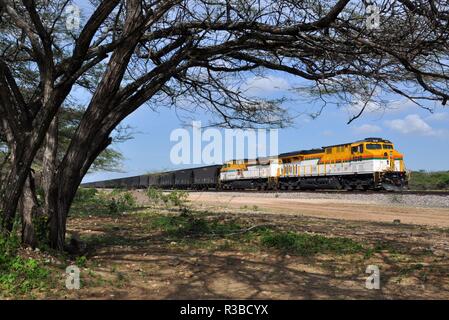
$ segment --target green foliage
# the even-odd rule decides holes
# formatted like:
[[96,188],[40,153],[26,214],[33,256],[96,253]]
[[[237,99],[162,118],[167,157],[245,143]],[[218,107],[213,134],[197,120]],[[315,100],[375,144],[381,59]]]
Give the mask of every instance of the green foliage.
[[20,240],[15,231],[8,237],[0,236],[0,298],[4,294],[21,294],[30,293],[31,290],[44,287],[49,275],[49,271],[41,266],[37,260],[31,258],[25,259],[18,255],[18,251],[20,246]]
[[175,206],[182,206],[187,202],[188,194],[186,191],[178,190],[174,190],[168,194],[168,202],[172,203]]
[[93,188],[79,188],[77,191],[76,196],[75,194],[74,202],[78,202],[81,203],[92,201],[96,199],[98,195],[98,193],[97,189]]
[[109,208],[112,214],[117,214],[135,208],[137,204],[135,199],[131,192],[127,192],[120,190],[115,189],[111,193],[106,195],[103,199]]
[[362,245],[348,238],[343,238],[339,237],[331,238],[318,235],[313,235],[305,233],[285,232],[281,232],[267,231],[262,235],[261,240],[262,245],[278,249],[290,253],[306,256],[321,253],[330,252],[340,254],[344,254],[355,253],[363,251],[364,249]]
[[121,172],[122,164],[124,157],[120,152],[116,150],[111,148],[107,148],[96,158],[89,171],[90,173],[95,172],[105,171],[116,172]]
[[87,263],[87,259],[86,256],[80,256],[76,258],[75,264],[79,267],[81,268],[86,267]]
[[16,230],[14,230],[9,237],[0,235],[0,264],[5,261],[6,257],[12,256],[16,254],[18,249],[20,246],[20,239],[17,234]]
[[412,172],[410,177],[409,184],[410,189],[415,190],[449,190],[449,171],[434,172],[416,171],[417,172]]
[[155,204],[159,204],[162,200],[164,197],[164,196],[163,192],[159,189],[153,187],[149,187],[147,190],[147,195],[150,201],[154,203]]
[[[63,157],[64,153],[67,149],[74,134],[85,111],[84,106],[80,106],[72,104],[69,106],[63,106],[59,114],[58,150],[59,154],[58,157]],[[89,170],[89,172],[107,171],[114,172],[121,172],[122,164],[124,157],[120,152],[110,147],[108,147],[98,155]],[[124,142],[133,138],[129,127],[119,127],[114,130],[113,141],[114,144]]]
[[89,188],[79,188],[73,202],[71,210],[72,214],[84,216],[89,215],[115,215],[120,214],[126,211],[134,209],[137,205],[136,199],[134,197],[131,192],[118,189],[113,190],[112,192],[100,191]]
[[147,195],[150,201],[154,203],[154,204],[158,204],[162,203],[166,206],[170,206],[170,205],[174,206],[181,207],[185,206],[188,197],[188,193],[186,191],[178,190],[171,191],[170,193],[164,193],[162,190],[151,187],[147,191]]
[[205,218],[190,216],[158,216],[153,219],[151,223],[151,227],[164,231],[171,236],[179,237],[188,236],[223,235],[232,233],[241,229],[240,225],[233,221],[206,220]]

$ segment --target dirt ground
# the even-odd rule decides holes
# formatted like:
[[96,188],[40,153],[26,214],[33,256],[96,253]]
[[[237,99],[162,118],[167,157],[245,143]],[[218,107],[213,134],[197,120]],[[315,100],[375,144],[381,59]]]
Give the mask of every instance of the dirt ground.
[[213,206],[229,208],[240,208],[243,206],[251,207],[256,206],[264,212],[276,214],[280,213],[347,220],[372,221],[392,222],[397,219],[406,224],[425,225],[441,227],[449,227],[449,208],[434,208],[403,206],[383,205],[385,204],[378,205],[361,201],[339,200],[337,194],[334,199],[298,199],[267,197],[266,199],[258,194],[254,195],[250,193],[223,193],[199,192],[190,194],[189,199],[195,203],[201,203]]
[[[244,226],[273,225],[280,230],[323,235],[327,237],[345,237],[376,249],[369,255],[357,253],[339,255],[324,253],[308,256],[303,256],[259,246],[256,238],[249,240],[243,236],[222,238],[210,237],[195,239],[181,239],[172,238],[163,232],[149,227],[149,221],[156,216],[178,214],[175,209],[153,208],[142,208],[117,217],[72,217],[69,222],[69,233],[77,233],[94,247],[81,271],[82,289],[74,291],[57,289],[47,294],[58,299],[431,299],[449,299],[449,209],[400,208],[351,203],[310,200],[304,201],[270,199],[196,193],[190,196],[189,210],[202,213],[208,219],[237,219]],[[380,290],[370,290],[365,287],[367,265],[377,265],[380,270]],[[135,193],[142,203],[146,202],[142,193]],[[401,219],[401,224],[394,224],[393,219]]]

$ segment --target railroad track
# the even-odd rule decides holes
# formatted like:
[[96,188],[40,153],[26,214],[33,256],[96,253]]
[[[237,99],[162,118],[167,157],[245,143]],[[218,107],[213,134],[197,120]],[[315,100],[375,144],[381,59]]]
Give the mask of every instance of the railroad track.
[[[362,195],[382,194],[395,195],[422,195],[449,196],[449,191],[424,191],[414,190],[392,191],[374,191],[366,190],[368,191],[355,190],[351,191],[343,190],[258,190],[254,189],[239,190],[223,190],[209,189],[207,190],[184,190],[190,192],[208,192],[212,193],[217,192],[226,192],[233,193],[231,192],[260,193],[310,193],[339,194]],[[168,192],[173,191],[173,189],[166,189],[162,191]]]

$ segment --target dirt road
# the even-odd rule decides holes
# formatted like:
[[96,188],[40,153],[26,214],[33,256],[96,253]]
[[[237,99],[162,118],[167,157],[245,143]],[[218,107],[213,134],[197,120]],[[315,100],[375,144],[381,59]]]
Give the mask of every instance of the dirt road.
[[313,194],[310,199],[300,199],[270,196],[266,197],[260,194],[248,193],[239,193],[235,192],[229,193],[221,192],[217,193],[209,192],[190,193],[189,200],[197,204],[202,204],[213,207],[242,208],[256,209],[268,213],[298,214],[306,216],[350,220],[385,222],[392,222],[399,219],[401,223],[442,227],[449,227],[449,208],[427,207],[418,207],[406,204],[400,206],[393,204],[382,203],[378,204],[372,203],[375,201],[338,199],[339,195],[335,195],[333,199],[327,199],[313,198]]

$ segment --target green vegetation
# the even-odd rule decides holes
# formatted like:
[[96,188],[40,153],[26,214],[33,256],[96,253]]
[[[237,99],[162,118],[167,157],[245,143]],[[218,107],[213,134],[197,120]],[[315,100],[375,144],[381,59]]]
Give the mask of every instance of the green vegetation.
[[25,259],[18,255],[18,251],[20,246],[20,239],[14,232],[12,236],[6,237],[0,237],[0,298],[7,295],[26,294],[30,294],[33,289],[42,289],[46,287],[49,279],[49,270],[41,266],[39,262],[32,258]]
[[87,259],[86,256],[78,256],[80,257],[76,257],[76,259],[75,263],[78,267],[82,268],[86,267],[87,263]]
[[433,172],[420,171],[416,171],[411,173],[409,183],[410,189],[415,190],[449,190],[449,171]]
[[137,206],[136,201],[132,193],[124,190],[116,189],[110,192],[103,191],[99,191],[95,189],[85,188],[79,188],[70,212],[78,216],[98,215],[117,215],[129,210],[133,209]]
[[150,223],[150,228],[163,231],[166,235],[173,239],[183,241],[187,239],[200,239],[211,242],[216,241],[223,241],[219,246],[220,249],[230,248],[237,244],[240,248],[243,246],[252,246],[253,249],[270,248],[274,248],[289,253],[307,256],[319,253],[326,253],[347,254],[365,252],[366,250],[361,244],[348,238],[332,238],[304,233],[300,233],[279,231],[265,226],[251,228],[235,220],[221,220],[216,217],[186,215],[172,216],[158,215],[151,218]]
[[181,216],[156,216],[151,222],[151,227],[161,230],[173,237],[196,236],[217,235],[224,236],[228,234],[234,233],[242,229],[242,227],[234,221],[220,221],[215,219],[211,220],[208,220],[202,217],[195,217],[192,215],[183,215]]
[[327,252],[339,254],[345,254],[362,252],[364,248],[362,245],[348,238],[342,238],[338,237],[332,238],[319,235],[314,235],[305,233],[285,232],[279,232],[267,231],[261,238],[261,242],[264,246],[278,249],[285,252],[306,256],[321,253]]
[[188,194],[186,191],[178,190],[174,190],[168,193],[165,193],[161,190],[153,187],[149,187],[147,191],[147,195],[151,202],[157,205],[161,203],[168,207],[169,205],[180,207],[184,207],[187,202]]

